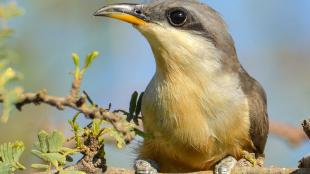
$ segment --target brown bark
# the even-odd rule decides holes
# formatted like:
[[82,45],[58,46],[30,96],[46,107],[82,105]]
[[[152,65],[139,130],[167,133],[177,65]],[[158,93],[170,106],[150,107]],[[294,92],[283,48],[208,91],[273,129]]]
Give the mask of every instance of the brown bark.
[[[278,168],[272,167],[268,168],[252,167],[254,168],[248,167],[243,167],[241,168],[235,168],[232,172],[231,174],[308,174],[310,173],[310,169],[302,168],[304,169],[296,169],[282,168]],[[132,170],[123,169],[119,168],[108,168],[106,174],[133,174],[136,173]],[[187,173],[188,174],[212,174],[215,172],[211,171],[201,171],[203,172],[199,172]]]

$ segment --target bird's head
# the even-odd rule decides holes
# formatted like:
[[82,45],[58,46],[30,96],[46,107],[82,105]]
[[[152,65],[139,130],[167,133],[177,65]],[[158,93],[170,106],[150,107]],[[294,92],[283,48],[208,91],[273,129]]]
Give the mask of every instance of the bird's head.
[[211,72],[228,67],[229,70],[235,65],[239,65],[235,51],[233,40],[227,31],[225,23],[217,12],[207,5],[198,2],[194,0],[155,0],[148,4],[140,4],[122,3],[107,5],[95,12],[94,16],[104,16],[113,18],[130,23],[142,33],[146,37],[150,44],[156,59],[157,66],[157,70],[165,72],[172,70],[182,70],[205,69]]

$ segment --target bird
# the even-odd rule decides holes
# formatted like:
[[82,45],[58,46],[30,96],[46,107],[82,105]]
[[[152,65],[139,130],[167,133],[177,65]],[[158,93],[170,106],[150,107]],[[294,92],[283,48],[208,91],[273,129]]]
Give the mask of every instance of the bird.
[[239,62],[233,39],[229,33],[225,22],[219,13],[207,4],[194,0],[156,0],[145,4],[125,3],[117,3],[104,6],[95,12],[94,16],[102,16],[117,19],[132,24],[147,40],[154,55],[156,66],[155,74],[146,88],[142,101],[143,128],[147,136],[139,147],[136,168],[137,173],[176,172],[192,172],[212,169],[217,173],[230,173],[238,160],[242,159],[246,152],[255,154],[255,158],[263,158],[269,129],[266,95],[260,83],[250,76]]

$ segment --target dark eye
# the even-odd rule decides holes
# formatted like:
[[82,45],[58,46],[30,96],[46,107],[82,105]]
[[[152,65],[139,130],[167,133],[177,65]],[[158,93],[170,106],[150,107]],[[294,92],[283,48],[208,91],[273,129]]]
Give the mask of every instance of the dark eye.
[[167,16],[169,21],[171,25],[178,27],[179,27],[185,24],[185,23],[187,19],[187,14],[184,10],[178,9],[174,9],[176,10],[170,10],[172,11],[168,12],[168,16]]

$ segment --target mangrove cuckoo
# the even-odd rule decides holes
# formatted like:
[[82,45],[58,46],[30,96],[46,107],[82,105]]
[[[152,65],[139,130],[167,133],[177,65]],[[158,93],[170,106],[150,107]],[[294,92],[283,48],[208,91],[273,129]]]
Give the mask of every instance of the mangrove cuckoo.
[[142,110],[144,130],[149,136],[145,139],[138,151],[140,160],[136,161],[137,173],[155,173],[155,167],[161,172],[188,172],[212,169],[217,173],[229,173],[238,160],[242,158],[245,152],[255,153],[256,158],[263,156],[268,132],[268,120],[265,94],[260,84],[249,75],[240,64],[238,60],[233,40],[229,33],[223,20],[217,12],[207,5],[193,0],[156,0],[146,4],[119,3],[105,6],[95,12],[94,16],[106,16],[130,23],[143,34],[148,41],[154,54],[156,65],[156,72],[146,89],[142,102]]

